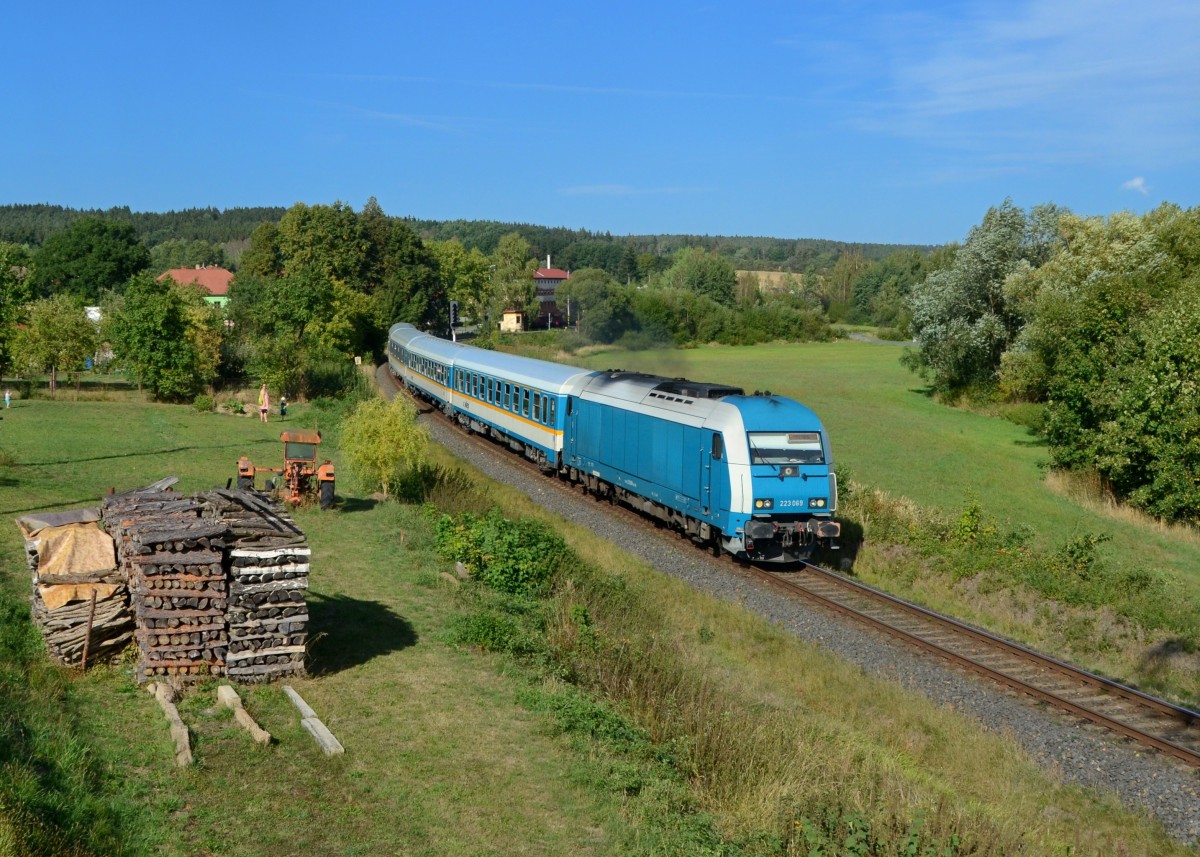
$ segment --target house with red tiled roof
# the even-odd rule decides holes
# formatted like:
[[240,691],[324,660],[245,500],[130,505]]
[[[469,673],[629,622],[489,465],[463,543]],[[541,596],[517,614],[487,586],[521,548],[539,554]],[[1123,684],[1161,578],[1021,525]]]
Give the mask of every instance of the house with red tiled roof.
[[560,284],[571,277],[569,272],[558,268],[551,267],[551,257],[547,255],[545,268],[540,268],[535,271],[534,276],[537,297],[539,304],[539,317],[534,323],[534,327],[542,327],[561,326],[563,322],[563,316],[556,302],[556,292]]
[[206,293],[206,301],[219,307],[224,307],[228,300],[229,285],[234,276],[232,272],[218,266],[206,266],[198,265],[193,268],[187,267],[170,269],[159,276],[158,281],[168,276],[181,284],[197,283]]

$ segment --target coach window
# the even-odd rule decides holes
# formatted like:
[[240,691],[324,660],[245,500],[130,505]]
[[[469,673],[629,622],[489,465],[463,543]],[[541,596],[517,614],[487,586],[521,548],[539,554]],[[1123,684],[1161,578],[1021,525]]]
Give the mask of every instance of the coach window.
[[723,436],[719,434],[714,434],[712,442],[712,451],[711,455],[713,460],[718,460],[722,459],[724,451]]
[[526,388],[523,392],[522,413],[524,417],[529,417],[530,415],[531,391]]
[[504,389],[503,396],[503,406],[506,410],[510,408],[511,402],[511,385],[508,383],[504,383],[503,388]]
[[542,421],[541,416],[541,394],[537,392],[533,392],[533,402],[532,400],[533,409],[532,416],[534,421],[539,423]]
[[551,398],[549,402],[549,423],[551,426],[556,425],[556,421],[557,399]]

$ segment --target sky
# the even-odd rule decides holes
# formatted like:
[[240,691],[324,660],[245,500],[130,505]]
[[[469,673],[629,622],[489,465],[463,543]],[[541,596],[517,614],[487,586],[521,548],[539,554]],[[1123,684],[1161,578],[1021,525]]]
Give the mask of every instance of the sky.
[[989,208],[1009,198],[1023,209],[1049,201],[1084,215],[1147,211],[1167,201],[1189,209],[1200,202],[1200,8],[1196,0],[1012,0],[965,3],[816,0],[720,2],[342,2],[250,0],[195,3],[10,3],[0,59],[0,202],[156,211],[345,202],[358,210],[373,195],[388,214],[421,218],[502,220],[628,234],[687,233],[927,244],[961,241]]

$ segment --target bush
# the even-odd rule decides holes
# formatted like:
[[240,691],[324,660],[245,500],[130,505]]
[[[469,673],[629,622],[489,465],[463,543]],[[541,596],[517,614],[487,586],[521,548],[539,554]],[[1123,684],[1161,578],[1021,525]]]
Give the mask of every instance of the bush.
[[203,413],[212,412],[214,405],[213,398],[206,394],[198,394],[193,401],[193,405],[196,411]]
[[236,415],[241,415],[245,413],[245,407],[243,402],[239,399],[234,398],[229,403],[230,412]]
[[548,592],[554,577],[570,556],[570,552],[561,536],[543,523],[531,519],[511,520],[504,518],[498,510],[493,510],[481,517],[467,513],[456,519],[446,515],[439,520],[436,529],[437,549],[443,557],[463,563],[475,577],[493,589],[517,595],[534,596]]

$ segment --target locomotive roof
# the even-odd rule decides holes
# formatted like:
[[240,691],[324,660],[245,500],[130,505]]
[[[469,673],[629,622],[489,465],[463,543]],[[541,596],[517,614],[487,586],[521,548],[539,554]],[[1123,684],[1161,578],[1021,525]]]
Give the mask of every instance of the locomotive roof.
[[758,395],[754,396],[738,396],[726,400],[741,412],[746,431],[770,431],[774,430],[801,431],[822,431],[822,425],[816,414],[807,406],[790,398],[774,395]]

